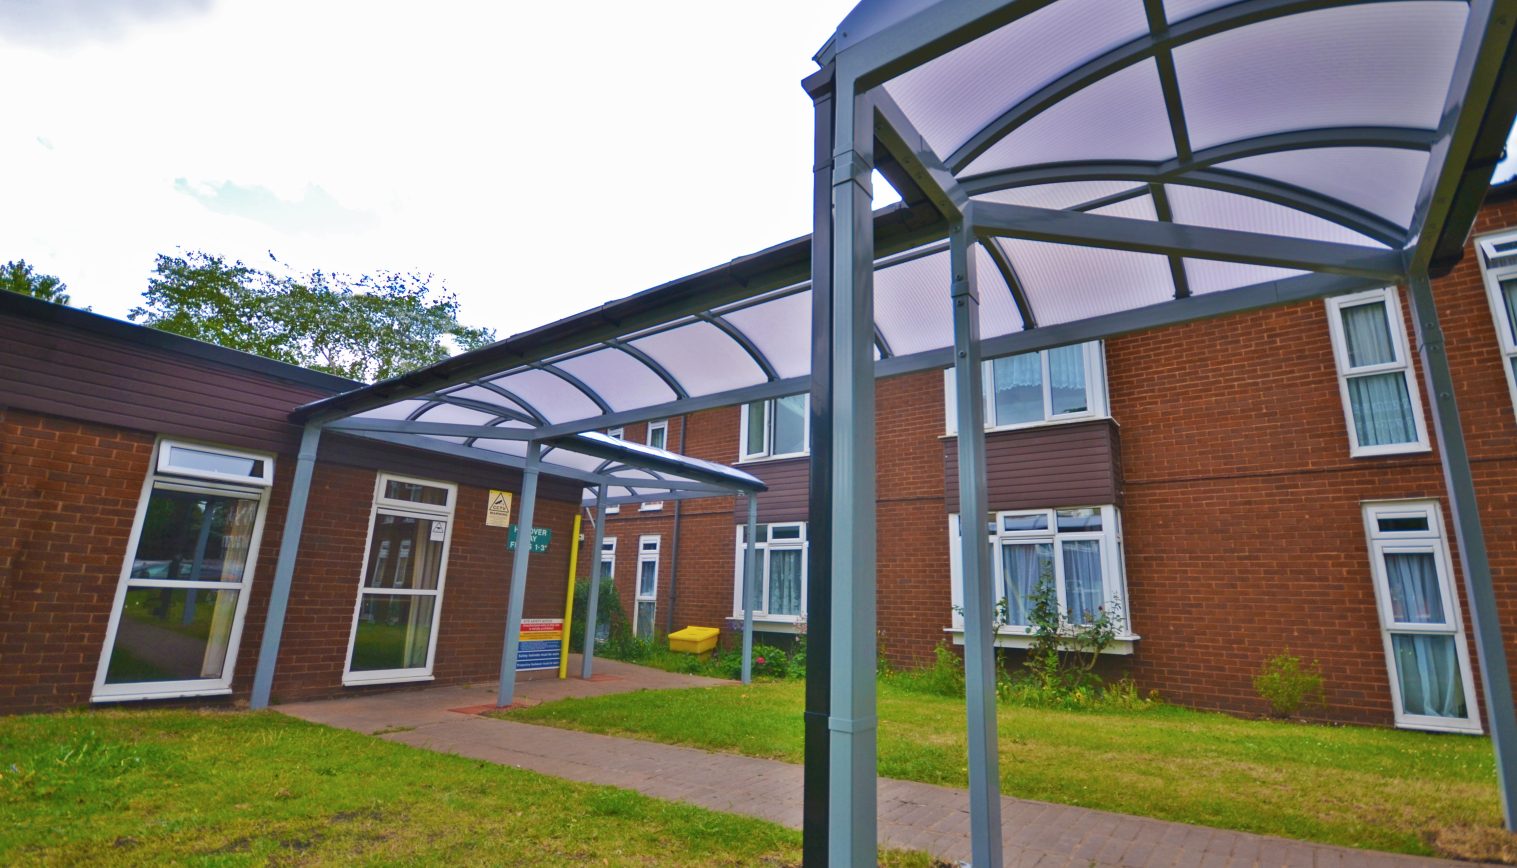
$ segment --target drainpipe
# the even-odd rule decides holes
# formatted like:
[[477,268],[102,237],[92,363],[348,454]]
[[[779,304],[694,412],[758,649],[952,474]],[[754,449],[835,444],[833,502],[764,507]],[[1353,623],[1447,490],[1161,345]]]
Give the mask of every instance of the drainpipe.
[[[677,576],[682,505],[682,500],[675,499],[671,546],[669,605],[666,618],[666,633],[675,632],[675,613],[677,601]],[[678,418],[680,422],[680,451],[683,452],[686,423],[686,417],[682,415]]]

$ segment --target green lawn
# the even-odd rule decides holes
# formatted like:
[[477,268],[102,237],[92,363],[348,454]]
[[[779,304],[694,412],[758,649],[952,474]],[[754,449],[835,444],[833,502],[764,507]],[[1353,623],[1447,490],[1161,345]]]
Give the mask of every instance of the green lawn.
[[[1510,838],[1501,831],[1492,753],[1485,739],[1380,729],[1247,720],[1165,706],[1138,711],[1058,711],[999,705],[1000,770],[1004,794],[1220,827],[1372,849],[1421,854],[1498,856],[1512,851]],[[801,762],[803,683],[778,680],[740,687],[634,693],[558,702],[510,713],[511,719]],[[912,691],[886,679],[879,689],[879,773],[884,776],[958,786],[967,785],[963,701]]]
[[[437,754],[346,731],[312,725],[271,712],[98,711],[0,719],[0,864],[105,864],[289,862],[315,863],[718,864],[786,864],[799,862],[799,833],[765,822],[657,800],[627,790],[578,784],[455,756]],[[885,853],[889,864],[927,865],[921,854]]]

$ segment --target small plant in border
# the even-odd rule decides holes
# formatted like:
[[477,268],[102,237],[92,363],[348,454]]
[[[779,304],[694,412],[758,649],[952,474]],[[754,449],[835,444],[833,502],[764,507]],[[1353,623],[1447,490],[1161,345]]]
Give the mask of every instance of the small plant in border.
[[1320,662],[1314,660],[1309,664],[1303,664],[1301,658],[1290,654],[1288,647],[1284,652],[1267,660],[1260,674],[1254,677],[1253,682],[1256,692],[1267,702],[1276,716],[1286,718],[1295,716],[1305,706],[1309,704],[1320,708],[1326,705],[1324,682]]

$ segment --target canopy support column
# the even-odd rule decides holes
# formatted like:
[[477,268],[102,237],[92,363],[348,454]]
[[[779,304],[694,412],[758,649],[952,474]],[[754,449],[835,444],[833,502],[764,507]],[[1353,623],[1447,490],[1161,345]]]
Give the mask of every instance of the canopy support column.
[[268,706],[299,547],[321,432],[321,425],[309,424],[303,429],[275,570],[272,590],[256,667],[250,703],[251,708],[257,710]]
[[871,866],[877,863],[876,581],[876,488],[873,274],[874,244],[872,213],[873,110],[867,95],[856,94],[854,79],[842,72],[837,76],[832,184],[833,255],[831,483],[832,595],[832,674],[830,714],[830,866]]
[[1443,335],[1428,276],[1423,271],[1409,280],[1413,320],[1435,427],[1469,607],[1484,696],[1486,715],[1495,755],[1505,827],[1517,831],[1517,728],[1507,658],[1503,645],[1492,575],[1476,498],[1473,477],[1460,420]]
[[833,66],[829,65],[804,82],[814,101],[813,236],[812,250],[810,430],[807,550],[807,643],[804,730],[803,824],[803,865],[807,868],[826,868],[829,854],[829,734],[831,663],[831,517],[832,381],[831,377],[832,281],[832,160],[834,119]]
[[748,507],[748,516],[745,534],[745,541],[742,590],[744,613],[742,647],[742,659],[741,680],[744,685],[751,684],[752,668],[753,615],[756,604],[757,587],[755,571],[756,553],[757,494],[750,491],[747,495]]
[[505,640],[500,671],[498,706],[504,708],[513,704],[521,621],[531,545],[531,539],[540,462],[541,444],[534,440],[527,444],[525,470],[524,468],[516,548],[513,557]]
[[582,650],[581,679],[589,680],[592,676],[595,639],[598,626],[598,602],[603,566],[602,555],[606,509],[606,485],[602,484],[597,488],[595,522],[590,575],[586,609],[585,632]]
[[962,564],[965,672],[972,865],[976,868],[998,868],[1002,863],[1002,846],[996,715],[994,598],[984,526],[987,506],[983,379],[979,329],[979,300],[972,246],[974,238],[961,221],[950,228],[951,293],[954,337],[954,386],[957,408],[957,472],[959,488],[959,541]]

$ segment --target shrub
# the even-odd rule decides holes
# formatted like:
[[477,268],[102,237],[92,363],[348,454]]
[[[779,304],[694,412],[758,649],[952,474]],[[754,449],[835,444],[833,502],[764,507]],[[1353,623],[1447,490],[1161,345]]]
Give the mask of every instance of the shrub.
[[[608,580],[601,580],[597,610],[597,622],[604,627],[597,631],[607,638],[606,645],[630,638],[631,627],[614,585]],[[575,584],[573,612],[570,633],[570,647],[573,652],[583,649],[583,639],[586,622],[590,582],[586,580]],[[597,653],[611,656],[606,648],[597,648]]]
[[1269,659],[1253,681],[1256,692],[1269,704],[1273,713],[1281,717],[1295,716],[1305,704],[1311,703],[1320,707],[1326,704],[1323,678],[1319,661],[1304,666],[1300,658],[1286,651]]
[[934,649],[934,661],[932,665],[919,669],[901,671],[885,676],[903,688],[928,694],[960,698],[965,697],[964,661],[946,642],[940,642]]

